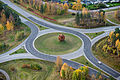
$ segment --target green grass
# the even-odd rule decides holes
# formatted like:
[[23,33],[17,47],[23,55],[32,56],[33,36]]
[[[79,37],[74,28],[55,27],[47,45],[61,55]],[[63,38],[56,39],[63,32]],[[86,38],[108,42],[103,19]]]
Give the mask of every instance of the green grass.
[[119,24],[120,24],[120,22],[116,17],[115,19],[114,12],[113,14],[109,14],[105,17],[108,17],[106,18],[113,22]]
[[92,49],[93,53],[96,57],[98,59],[107,65],[116,70],[119,72],[120,72],[120,57],[119,59],[118,55],[114,55],[112,54],[106,53],[102,50],[103,46],[107,43],[107,38],[106,37],[100,40],[95,44],[93,45]]
[[111,6],[109,7],[120,6],[120,3],[106,3]]
[[104,31],[96,33],[84,33],[92,39],[104,33]]
[[26,53],[28,52],[24,49],[21,49],[20,47],[20,49],[10,54],[10,55],[22,53]]
[[50,29],[49,28],[42,26],[38,25],[39,24],[33,23],[36,25],[37,25],[37,26],[40,30],[41,31],[46,29]]
[[82,43],[82,41],[77,37],[71,34],[66,33],[62,33],[65,35],[65,41],[61,42],[58,40],[59,33],[49,33],[51,34],[47,34],[40,37],[35,41],[35,45],[36,49],[37,49],[42,52],[47,54],[60,55],[65,54],[76,51],[77,50],[81,47]]
[[98,71],[107,75],[109,74],[107,74],[101,70],[96,67],[92,64],[83,56],[82,56],[74,59],[71,60],[79,63],[80,63],[92,68],[97,70]]
[[[47,80],[45,79],[51,80],[48,78],[52,78],[50,79],[52,80],[56,77],[54,75],[56,75],[56,74],[53,74],[52,73],[53,73],[54,69],[54,63],[40,60],[25,59],[20,59],[22,60],[15,60],[3,63],[0,64],[0,69],[2,69],[6,71],[9,75],[11,80]],[[23,64],[39,64],[42,68],[43,69],[38,71],[26,68],[21,68]],[[12,71],[11,68],[15,68],[15,71]],[[53,75],[53,76],[52,77],[51,75],[52,74]],[[57,79],[59,80],[59,78]]]

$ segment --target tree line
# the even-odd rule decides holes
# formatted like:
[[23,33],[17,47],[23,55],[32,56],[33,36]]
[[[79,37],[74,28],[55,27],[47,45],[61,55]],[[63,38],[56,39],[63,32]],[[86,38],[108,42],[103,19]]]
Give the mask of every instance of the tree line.
[[106,19],[105,11],[101,10],[97,12],[92,12],[88,11],[88,9],[84,7],[85,8],[83,8],[81,13],[77,12],[75,19],[76,25],[80,26],[89,27],[97,27],[99,25],[100,26],[101,25],[105,25],[106,23],[105,24],[106,20],[105,17]]

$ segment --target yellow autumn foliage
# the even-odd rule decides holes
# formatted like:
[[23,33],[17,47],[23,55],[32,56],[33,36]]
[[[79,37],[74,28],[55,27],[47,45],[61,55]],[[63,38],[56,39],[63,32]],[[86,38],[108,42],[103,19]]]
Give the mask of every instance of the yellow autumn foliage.
[[109,35],[109,36],[111,40],[112,35],[114,32],[115,31],[111,31]]
[[61,68],[60,75],[62,78],[62,70],[66,70],[69,66],[68,67],[67,63],[64,63]]
[[118,40],[117,38],[115,46],[117,47],[119,42],[119,38]]
[[119,33],[116,33],[116,39],[119,35]]
[[6,26],[6,27],[8,31],[11,30],[10,24],[8,20]]

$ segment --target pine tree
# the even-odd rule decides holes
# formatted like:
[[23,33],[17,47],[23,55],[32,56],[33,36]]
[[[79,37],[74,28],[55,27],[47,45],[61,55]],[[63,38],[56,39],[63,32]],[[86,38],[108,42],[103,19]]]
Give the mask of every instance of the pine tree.
[[75,20],[77,25],[80,25],[80,21],[79,12],[77,12]]
[[40,12],[43,14],[44,12],[44,8],[42,3],[41,6]]

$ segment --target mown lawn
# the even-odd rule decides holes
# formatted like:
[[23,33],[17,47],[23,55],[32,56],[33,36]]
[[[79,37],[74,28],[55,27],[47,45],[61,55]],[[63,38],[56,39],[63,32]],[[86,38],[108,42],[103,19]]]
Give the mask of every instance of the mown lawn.
[[71,34],[66,33],[62,33],[65,35],[65,41],[61,42],[58,40],[58,37],[60,33],[51,33],[49,34],[48,34],[41,36],[35,41],[35,45],[36,49],[37,49],[42,52],[47,54],[60,55],[70,53],[77,50],[81,47],[82,43],[82,41],[77,37]]
[[24,49],[21,48],[16,51],[10,54],[10,55],[22,53],[26,53],[28,52]]
[[[47,80],[45,79],[50,80],[55,80],[57,78],[59,80],[59,74],[53,74],[55,73],[54,66],[55,64],[54,63],[40,60],[27,59],[24,59],[20,60],[15,60],[3,63],[0,64],[0,68],[6,71],[9,75],[11,80]],[[23,63],[24,64],[37,64],[41,66],[42,68],[43,69],[36,71],[38,70],[34,70],[26,68],[22,68]],[[15,68],[14,72],[13,70],[12,72],[12,68]]]
[[92,39],[104,33],[104,31],[96,33],[84,33]]

